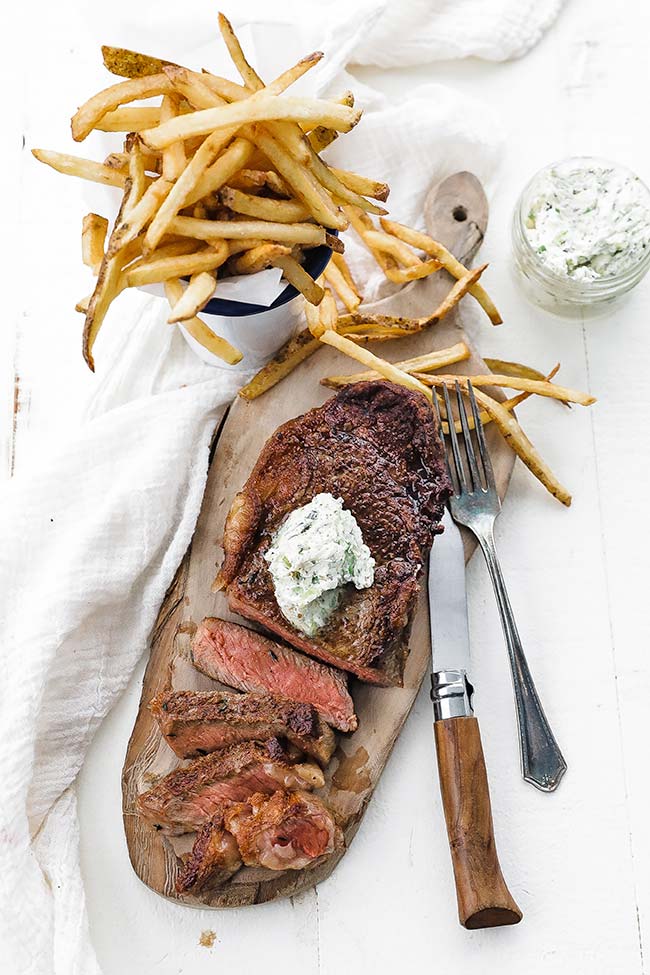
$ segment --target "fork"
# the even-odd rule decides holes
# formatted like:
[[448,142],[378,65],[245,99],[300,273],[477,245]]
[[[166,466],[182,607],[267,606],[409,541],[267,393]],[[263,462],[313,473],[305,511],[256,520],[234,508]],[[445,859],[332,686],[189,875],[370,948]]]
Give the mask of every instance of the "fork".
[[[451,514],[455,521],[473,532],[483,552],[493,584],[507,647],[513,683],[518,726],[521,767],[523,779],[542,791],[551,792],[556,789],[567,767],[544,712],[527,663],[508,596],[494,541],[493,526],[501,508],[484,432],[472,386],[468,379],[467,386],[478,450],[478,459],[473,445],[468,418],[459,382],[455,387],[467,465],[463,463],[459,439],[453,419],[450,397],[445,384],[442,389],[449,432],[455,477],[452,477],[452,466],[447,455],[447,466],[454,490],[448,502]],[[440,422],[440,411],[437,396],[432,399]]]

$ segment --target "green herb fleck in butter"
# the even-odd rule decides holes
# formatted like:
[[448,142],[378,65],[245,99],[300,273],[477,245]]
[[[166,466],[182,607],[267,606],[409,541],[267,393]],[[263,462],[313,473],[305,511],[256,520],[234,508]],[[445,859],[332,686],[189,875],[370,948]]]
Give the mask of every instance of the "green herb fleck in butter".
[[542,184],[538,187],[526,221],[526,234],[540,261],[550,272],[579,282],[618,275],[632,269],[644,258],[650,245],[650,212],[647,189],[641,181],[627,170],[601,166],[583,166],[568,170],[550,169]]
[[265,555],[274,584],[276,600],[284,616],[300,631],[311,636],[324,626],[332,612],[336,609],[344,585],[352,582],[357,589],[369,588],[373,583],[375,562],[363,540],[360,528],[352,513],[343,507],[343,501],[326,492],[315,496],[312,501],[290,513],[272,536],[271,545]]

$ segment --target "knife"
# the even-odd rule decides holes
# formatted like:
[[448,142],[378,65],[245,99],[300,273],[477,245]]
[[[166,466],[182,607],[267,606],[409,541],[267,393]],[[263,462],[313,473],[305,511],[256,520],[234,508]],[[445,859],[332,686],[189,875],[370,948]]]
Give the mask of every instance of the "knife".
[[431,689],[434,713],[434,727],[441,793],[454,874],[460,924],[469,929],[515,924],[521,920],[522,914],[509,891],[502,874],[496,850],[488,784],[479,726],[472,709],[473,688],[468,677],[470,666],[464,555],[462,535],[446,509],[442,522],[445,531],[437,537],[430,553],[428,587],[433,667]]

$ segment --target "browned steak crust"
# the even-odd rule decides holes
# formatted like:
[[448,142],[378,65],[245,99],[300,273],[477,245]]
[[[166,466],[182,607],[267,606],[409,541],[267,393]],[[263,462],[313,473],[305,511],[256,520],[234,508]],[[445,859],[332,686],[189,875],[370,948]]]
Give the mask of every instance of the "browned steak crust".
[[219,811],[214,817],[199,830],[191,852],[185,860],[182,868],[177,878],[175,886],[177,893],[182,894],[188,893],[197,894],[204,890],[221,885],[237,871],[242,863],[237,844],[233,836],[224,829],[223,811]]
[[[449,488],[443,447],[431,407],[424,396],[386,381],[358,383],[344,389],[321,407],[282,425],[267,442],[246,484],[234,501],[224,532],[224,559],[217,582],[226,588],[231,609],[262,624],[305,652],[357,674],[363,680],[386,685],[401,684],[407,652],[408,633],[418,591],[417,582],[439,523]],[[271,577],[264,557],[273,531],[290,511],[303,505],[323,491],[340,498],[355,517],[377,565],[373,587],[359,592],[349,586],[327,625],[313,637],[307,637],[286,620],[277,606]]]
[[243,741],[256,740],[260,741],[276,737],[285,738],[302,751],[314,757],[323,765],[327,764],[333,753],[336,741],[332,729],[322,721],[314,707],[269,694],[246,693],[242,694],[224,691],[164,691],[151,701],[149,707],[169,745],[180,758],[189,758],[215,751]]

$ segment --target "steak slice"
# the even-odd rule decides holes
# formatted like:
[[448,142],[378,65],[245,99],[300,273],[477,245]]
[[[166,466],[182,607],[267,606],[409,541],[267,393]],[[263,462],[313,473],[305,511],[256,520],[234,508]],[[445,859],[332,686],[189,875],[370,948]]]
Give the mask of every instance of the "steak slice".
[[255,740],[260,741],[276,737],[285,738],[303,752],[315,757],[322,765],[326,765],[333,754],[336,743],[334,732],[320,718],[314,707],[268,694],[240,693],[221,691],[167,691],[160,694],[150,702],[149,708],[159,724],[162,733],[170,746],[180,758],[190,758],[209,753],[243,741]]
[[278,741],[273,739],[267,743],[245,742],[200,758],[169,773],[150,790],[138,796],[137,809],[143,817],[167,834],[176,835],[195,831],[216,814],[224,802],[244,801],[254,793],[272,793],[279,788],[321,788],[325,781],[319,766],[308,763],[292,763]]
[[343,836],[330,811],[317,797],[297,792],[277,791],[272,795],[255,794],[246,802],[229,805],[224,812],[225,827],[235,838],[243,862],[249,866],[261,866],[273,870],[299,870],[342,847]]
[[[450,490],[443,445],[430,405],[423,395],[382,380],[349,385],[324,405],[282,425],[267,442],[242,491],[235,498],[224,529],[224,559],[215,586],[225,588],[232,610],[260,623],[296,647],[359,676],[362,680],[382,685],[402,685],[409,630],[419,588],[418,581]],[[339,604],[325,626],[311,638],[292,626],[281,612],[275,599],[273,581],[264,558],[276,528],[290,511],[305,504],[321,492],[340,497],[356,519],[376,564],[374,584],[361,592],[347,585]]]
[[192,659],[198,670],[217,681],[243,691],[268,692],[313,705],[328,723],[344,732],[356,730],[358,724],[352,699],[347,689],[347,676],[340,671],[318,662],[243,626],[215,618],[205,618],[198,627],[192,642]]
[[197,894],[204,890],[223,884],[239,869],[242,863],[237,844],[233,836],[225,830],[222,810],[200,829],[191,852],[186,859],[176,881],[175,888],[178,894],[188,893]]

